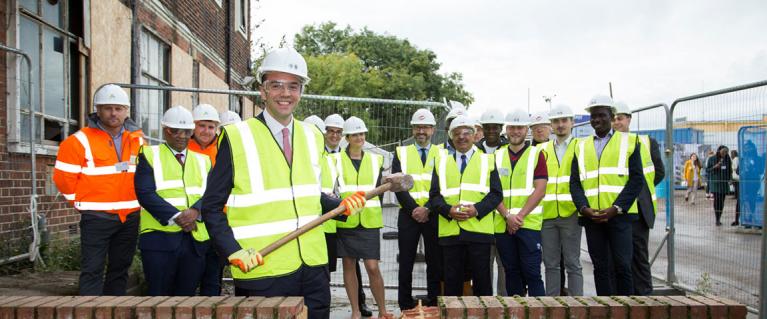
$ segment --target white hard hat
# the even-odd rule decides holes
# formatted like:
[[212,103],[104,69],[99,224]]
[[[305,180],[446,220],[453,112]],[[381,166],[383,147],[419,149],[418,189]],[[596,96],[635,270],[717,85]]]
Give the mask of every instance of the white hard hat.
[[530,116],[530,122],[529,126],[531,126],[539,124],[544,124],[551,125],[550,120],[548,114],[545,112],[539,112]]
[[453,120],[450,125],[448,132],[449,137],[452,138],[452,131],[457,128],[460,127],[467,127],[473,129],[471,130],[475,130],[474,125],[475,121],[464,115],[460,115]]
[[195,122],[204,120],[217,122],[219,123],[221,122],[217,111],[212,105],[206,104],[200,104],[194,108],[193,113],[193,117]]
[[304,123],[305,122],[315,125],[324,135],[326,131],[324,121],[319,117],[315,115],[312,115],[304,119]]
[[94,95],[93,106],[102,105],[122,105],[130,108],[130,100],[127,93],[120,87],[111,83],[100,88]]
[[561,118],[574,117],[574,114],[572,110],[569,106],[563,104],[559,104],[554,106],[551,110],[549,114],[549,119],[551,120]]
[[307,65],[305,60],[294,48],[286,47],[274,50],[268,53],[257,70],[256,77],[260,84],[262,83],[264,75],[268,72],[282,72],[292,74],[299,77],[304,85],[308,84],[310,80],[308,73]]
[[342,116],[338,114],[332,114],[326,117],[324,122],[326,128],[331,127],[339,128],[343,129],[344,127],[344,120]]
[[480,123],[483,124],[501,124],[501,125],[505,124],[504,119],[503,113],[499,110],[495,109],[490,109],[492,110],[487,110],[483,112],[480,118]]
[[467,116],[467,113],[465,109],[461,108],[452,108],[448,113],[446,117],[446,121],[447,120],[453,119],[459,116]]
[[621,101],[617,101],[614,103],[615,109],[614,115],[622,114],[625,114],[631,116],[632,112],[631,110],[625,102]]
[[529,126],[531,122],[530,117],[527,112],[522,110],[518,109],[511,112],[505,117],[506,125],[511,126]]
[[481,123],[479,118],[471,117],[472,121],[473,121],[475,126],[479,128],[482,128],[482,123]]
[[461,109],[465,111],[466,110],[466,106],[462,103],[458,101],[450,101],[449,104],[451,107],[451,109]]
[[363,120],[354,116],[350,116],[344,123],[343,127],[343,131],[344,135],[348,135],[369,132]]
[[413,125],[432,125],[432,126],[436,125],[436,121],[434,116],[428,109],[422,108],[416,111],[412,116],[410,124]]
[[220,125],[223,126],[225,125],[237,123],[242,121],[240,115],[235,112],[231,111],[227,111],[220,114],[220,118],[221,120]]
[[615,115],[616,110],[613,99],[608,96],[599,94],[592,97],[589,102],[587,108],[586,106],[585,111],[590,113],[592,108],[596,107],[605,106],[609,107]]
[[194,121],[192,113],[188,111],[185,107],[178,105],[167,110],[164,114],[161,122],[162,126],[171,128],[182,129],[190,129],[190,130],[195,128]]

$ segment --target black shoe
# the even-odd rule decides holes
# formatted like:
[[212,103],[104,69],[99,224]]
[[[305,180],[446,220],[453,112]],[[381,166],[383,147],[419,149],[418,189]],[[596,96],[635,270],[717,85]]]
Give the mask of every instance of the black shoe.
[[717,221],[716,224],[716,226],[720,226],[723,224],[721,222]]
[[737,220],[735,221],[730,225],[733,226],[738,226],[739,224],[739,223]]
[[362,303],[360,306],[360,312],[362,317],[372,317],[373,313],[372,312],[365,303]]

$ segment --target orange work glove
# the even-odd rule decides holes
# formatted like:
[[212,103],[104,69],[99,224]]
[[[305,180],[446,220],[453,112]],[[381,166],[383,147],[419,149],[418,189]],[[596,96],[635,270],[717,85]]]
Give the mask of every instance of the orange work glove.
[[247,249],[242,249],[230,255],[228,259],[231,265],[238,267],[241,271],[246,273],[258,266],[263,265],[264,263],[263,257],[257,252],[252,248]]
[[345,210],[344,215],[349,216],[358,213],[363,210],[366,202],[365,196],[365,192],[359,191],[347,197],[343,200],[341,204],[346,207],[346,212]]

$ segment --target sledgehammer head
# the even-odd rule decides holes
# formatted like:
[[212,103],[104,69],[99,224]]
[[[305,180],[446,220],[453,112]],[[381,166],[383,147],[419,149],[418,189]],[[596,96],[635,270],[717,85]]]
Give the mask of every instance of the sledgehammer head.
[[400,173],[395,173],[388,176],[384,178],[384,183],[390,183],[391,187],[389,191],[393,192],[397,192],[408,191],[413,187],[414,183],[412,176]]

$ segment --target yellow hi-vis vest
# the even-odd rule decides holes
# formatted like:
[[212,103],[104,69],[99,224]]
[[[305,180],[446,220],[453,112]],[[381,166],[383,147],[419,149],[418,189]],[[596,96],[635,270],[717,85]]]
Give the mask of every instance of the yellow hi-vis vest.
[[[510,214],[515,215],[519,213],[526,203],[529,197],[534,192],[534,172],[537,165],[541,150],[538,146],[528,146],[518,160],[513,169],[512,167],[509,154],[509,150],[510,144],[495,151],[495,162],[499,175],[503,191],[503,203],[508,209]],[[537,206],[524,218],[524,222],[522,228],[533,230],[541,230],[543,205],[539,202]],[[495,210],[494,215],[495,233],[502,233],[506,232],[506,219]]]
[[[383,156],[368,152],[363,152],[363,156],[359,167],[359,171],[356,170],[345,150],[338,153],[333,154],[335,158],[339,194],[342,199],[347,197],[358,191],[368,192],[374,189],[383,165]],[[381,203],[377,196],[366,201],[364,209],[359,213],[348,217],[345,222],[337,222],[337,228],[355,228],[361,224],[363,228],[383,228],[383,223]]]
[[[322,212],[320,197],[322,135],[315,126],[293,119],[292,142],[293,166],[289,166],[282,150],[275,140],[269,128],[260,119],[252,118],[245,121],[225,126],[224,131],[230,142],[233,168],[233,187],[227,202],[227,219],[235,238],[242,248],[260,250],[280,238],[319,217]],[[265,264],[247,273],[242,273],[238,267],[230,267],[233,278],[242,280],[282,276],[296,271],[302,264],[317,266],[327,264],[327,248],[322,228],[317,227],[289,242],[265,257]]]
[[[335,190],[337,175],[334,158],[335,157],[325,151],[323,151],[320,161],[322,177],[321,178],[321,189],[323,193],[330,194],[334,194]],[[333,234],[336,233],[337,221],[333,219],[323,222],[323,229],[325,233]]]
[[[185,162],[183,166],[179,163],[174,154],[166,144],[151,146],[145,145],[140,150],[144,155],[148,163],[153,169],[156,192],[160,197],[180,211],[187,209],[199,200],[204,193],[206,187],[208,173],[211,167],[209,156],[188,150],[185,158]],[[182,228],[176,224],[164,226],[148,211],[142,208],[140,214],[140,234],[156,231],[169,232],[181,232]],[[197,221],[197,230],[192,232],[193,238],[197,241],[206,241],[210,238],[203,222]]]
[[[605,209],[611,207],[629,179],[629,159],[635,150],[637,143],[637,138],[635,134],[615,131],[601,153],[601,157],[597,158],[593,135],[579,140],[575,156],[579,166],[579,177],[590,207],[596,210]],[[638,213],[629,211],[629,213]]]
[[568,145],[563,160],[558,161],[557,154],[554,147],[554,141],[547,142],[541,145],[546,157],[548,176],[546,194],[543,200],[543,220],[561,217],[565,218],[573,215],[577,210],[572,200],[569,183],[570,179],[572,162],[574,157],[577,141],[574,137]]
[[[638,138],[640,146],[640,153],[643,169],[644,177],[652,198],[653,208],[653,214],[656,214],[657,208],[657,199],[654,181],[655,175],[655,169],[652,161],[650,148],[651,144],[648,135],[639,135]],[[628,212],[633,212],[638,213],[638,205],[636,200]]]
[[440,148],[435,145],[431,145],[426,155],[426,162],[422,164],[419,148],[416,144],[406,146],[401,146],[396,148],[396,153],[400,163],[403,174],[412,175],[414,182],[413,188],[409,190],[409,194],[419,206],[423,206],[428,202],[431,183],[435,160],[439,152]]
[[[468,161],[463,173],[458,169],[454,155],[450,155],[447,149],[440,149],[435,165],[441,193],[446,203],[452,206],[460,204],[475,204],[481,201],[490,191],[490,174],[495,168],[492,154],[485,154],[473,145],[474,153]],[[480,220],[476,216],[463,221],[449,220],[440,214],[438,218],[438,234],[439,238],[457,236],[463,230],[481,234],[494,235],[493,214],[487,214]]]

